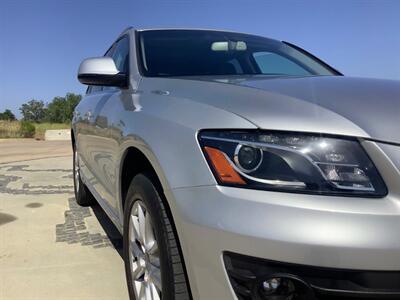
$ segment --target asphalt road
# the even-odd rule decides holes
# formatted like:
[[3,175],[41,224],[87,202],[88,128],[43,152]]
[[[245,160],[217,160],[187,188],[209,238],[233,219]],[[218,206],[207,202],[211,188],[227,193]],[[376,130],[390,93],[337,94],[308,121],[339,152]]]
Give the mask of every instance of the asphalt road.
[[91,208],[83,208],[76,205],[73,194],[72,167],[72,154],[70,142],[48,142],[29,140],[0,140],[0,300],[61,299],[77,300],[90,299],[128,299],[121,252],[121,237],[104,213],[98,206]]

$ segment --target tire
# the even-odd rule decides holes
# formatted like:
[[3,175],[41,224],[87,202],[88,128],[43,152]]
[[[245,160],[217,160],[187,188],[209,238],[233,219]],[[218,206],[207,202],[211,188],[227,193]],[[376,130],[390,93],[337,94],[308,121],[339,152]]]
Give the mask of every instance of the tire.
[[[190,299],[189,290],[185,274],[182,256],[178,247],[178,240],[173,227],[172,222],[167,213],[161,198],[151,174],[143,173],[134,177],[130,185],[125,201],[123,238],[124,246],[123,254],[129,295],[131,300],[170,299],[185,300]],[[146,224],[142,228],[140,224]]]
[[74,146],[73,153],[73,168],[74,188],[75,198],[78,205],[83,206],[90,206],[94,204],[96,202],[94,198],[88,189],[82,181],[80,174],[79,158],[77,152],[76,148]]

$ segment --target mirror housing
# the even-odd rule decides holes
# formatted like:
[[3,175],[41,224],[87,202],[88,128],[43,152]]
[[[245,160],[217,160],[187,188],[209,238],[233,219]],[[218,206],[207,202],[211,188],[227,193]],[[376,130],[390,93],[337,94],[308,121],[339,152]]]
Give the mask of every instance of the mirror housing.
[[117,87],[124,88],[128,87],[128,75],[119,71],[116,66],[113,59],[110,57],[99,57],[95,58],[89,58],[84,60],[80,65],[78,73],[78,80],[83,84],[89,85],[108,86],[113,86]]

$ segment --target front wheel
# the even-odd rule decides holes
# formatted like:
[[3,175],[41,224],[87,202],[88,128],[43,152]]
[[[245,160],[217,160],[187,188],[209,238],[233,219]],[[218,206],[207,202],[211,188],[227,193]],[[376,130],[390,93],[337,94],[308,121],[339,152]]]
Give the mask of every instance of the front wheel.
[[126,275],[130,298],[132,300],[145,300],[174,299],[185,300],[190,298],[183,265],[183,260],[179,251],[176,236],[159,194],[152,180],[150,174],[140,174],[135,176],[130,185],[126,198],[124,214],[124,234],[123,238],[124,242],[124,255]]

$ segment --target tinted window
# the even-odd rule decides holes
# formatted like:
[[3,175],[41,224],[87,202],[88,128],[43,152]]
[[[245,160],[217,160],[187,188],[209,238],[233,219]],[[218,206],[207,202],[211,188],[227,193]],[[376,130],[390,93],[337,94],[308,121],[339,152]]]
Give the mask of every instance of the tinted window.
[[150,30],[139,33],[141,59],[144,75],[149,76],[190,76],[213,75],[255,75],[259,74],[293,76],[338,75],[335,71],[308,55],[284,43],[266,38],[243,34],[213,31],[191,30]]

